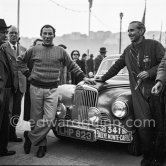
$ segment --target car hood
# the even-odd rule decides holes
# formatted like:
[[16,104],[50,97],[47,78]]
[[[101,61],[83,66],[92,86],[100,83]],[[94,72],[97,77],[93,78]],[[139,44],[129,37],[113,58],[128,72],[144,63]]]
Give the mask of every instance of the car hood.
[[95,84],[94,86],[99,92],[103,90],[115,88],[130,88],[129,81],[126,77],[122,76],[117,76],[115,77],[114,77],[110,79],[105,82],[96,82],[96,86]]

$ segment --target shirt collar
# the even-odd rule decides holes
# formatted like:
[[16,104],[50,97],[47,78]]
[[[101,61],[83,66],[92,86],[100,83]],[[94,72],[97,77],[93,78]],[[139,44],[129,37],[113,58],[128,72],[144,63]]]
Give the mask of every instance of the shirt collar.
[[13,46],[15,46],[17,49],[17,44],[13,45],[13,44],[9,42],[10,45],[13,50]]
[[46,47],[50,47],[54,46],[54,44],[46,45],[43,43],[41,44]]

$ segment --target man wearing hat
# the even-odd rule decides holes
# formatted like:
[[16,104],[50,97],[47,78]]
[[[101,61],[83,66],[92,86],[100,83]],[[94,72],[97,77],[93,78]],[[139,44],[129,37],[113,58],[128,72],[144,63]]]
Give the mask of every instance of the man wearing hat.
[[10,28],[11,26],[6,27],[8,26],[6,24],[4,20],[5,19],[0,19],[0,46],[7,41],[8,37],[7,36],[8,32],[8,28]]
[[[8,156],[13,155],[17,152],[13,151],[8,151],[7,147],[8,143],[8,139],[9,125],[10,121],[9,120],[9,99],[12,89],[14,89],[13,78],[13,73],[11,67],[10,61],[6,55],[5,52],[1,46],[0,48],[0,157],[4,156]],[[4,20],[5,19],[0,19],[0,44],[1,44],[7,41],[7,38],[8,28],[11,26],[7,27],[7,26]]]
[[95,75],[102,61],[106,56],[106,52],[107,52],[105,47],[101,47],[99,52],[101,53],[96,57],[94,63],[95,61],[94,65],[95,63],[94,67],[95,65],[94,69]]

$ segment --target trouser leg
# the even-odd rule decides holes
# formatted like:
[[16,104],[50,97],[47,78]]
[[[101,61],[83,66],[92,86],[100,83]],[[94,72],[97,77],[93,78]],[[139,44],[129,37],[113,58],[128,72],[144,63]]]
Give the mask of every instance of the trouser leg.
[[160,103],[160,100],[158,96],[152,96],[151,99],[150,104],[151,108],[152,116],[155,121],[155,125],[154,127],[153,134],[154,138],[153,136],[154,150],[155,154],[153,154],[157,157],[163,156],[164,144],[164,107],[163,103]]
[[27,81],[27,86],[26,91],[24,97],[24,119],[25,121],[29,121],[30,119],[30,111],[31,107],[30,94],[30,86]]
[[5,109],[0,111],[3,111],[3,117],[1,117],[2,119],[0,130],[0,153],[2,153],[6,151],[7,149],[8,142],[9,130],[9,98],[8,94],[5,93],[4,100],[3,99],[3,104],[5,104],[4,108]]
[[30,91],[31,95],[31,119],[34,119],[35,123],[35,125],[32,131],[30,132],[29,133],[29,137],[31,141],[34,145],[42,146],[46,146],[47,141],[46,140],[46,136],[49,131],[52,127],[53,120],[55,119],[56,110],[57,104],[58,99],[57,88],[49,89],[44,89],[35,87],[31,85]]
[[9,116],[7,111],[5,111],[3,117],[2,123],[0,131],[0,153],[1,153],[7,150],[8,141],[9,129]]
[[152,129],[149,127],[140,127],[142,128],[138,128],[138,131],[139,135],[142,145],[142,151],[143,155],[147,156],[151,155],[152,149]]
[[14,138],[17,137],[16,134],[16,127],[19,120],[19,119],[21,112],[21,102],[23,94],[21,93],[19,89],[13,94],[13,106],[12,113],[12,117],[10,117],[10,122],[11,120],[10,124],[9,135],[10,138]]

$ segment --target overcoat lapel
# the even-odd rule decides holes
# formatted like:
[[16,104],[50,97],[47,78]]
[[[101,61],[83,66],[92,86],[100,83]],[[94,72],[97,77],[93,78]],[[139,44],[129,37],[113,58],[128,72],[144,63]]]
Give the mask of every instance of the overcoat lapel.
[[3,45],[3,46],[5,50],[7,55],[8,55],[9,59],[12,58],[16,58],[17,51],[11,48],[10,44],[8,42]]

